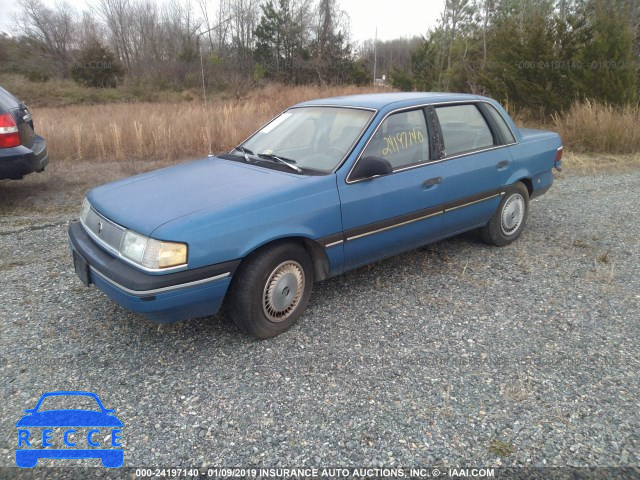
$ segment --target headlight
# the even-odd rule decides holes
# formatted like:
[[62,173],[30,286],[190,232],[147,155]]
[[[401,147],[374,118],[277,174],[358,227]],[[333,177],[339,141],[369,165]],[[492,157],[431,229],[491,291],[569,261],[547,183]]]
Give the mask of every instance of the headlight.
[[187,264],[187,244],[161,241],[146,237],[130,230],[127,230],[122,239],[120,247],[120,253],[127,258],[147,268],[154,269],[161,269]]
[[142,264],[143,259],[148,239],[148,238],[131,231],[127,229],[122,239],[120,249],[121,254],[137,263]]
[[86,223],[86,220],[91,208],[91,206],[87,198],[85,197],[83,201],[81,210],[80,215],[80,219],[82,223]]

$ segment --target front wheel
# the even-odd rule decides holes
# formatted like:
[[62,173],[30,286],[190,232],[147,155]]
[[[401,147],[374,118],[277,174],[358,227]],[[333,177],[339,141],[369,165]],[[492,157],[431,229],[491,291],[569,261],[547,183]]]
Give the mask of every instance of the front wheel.
[[503,197],[496,212],[486,226],[481,229],[482,240],[489,244],[497,246],[504,246],[509,244],[516,240],[520,235],[525,227],[529,211],[529,195],[527,189],[520,181],[511,187]]
[[305,248],[295,243],[281,243],[266,247],[254,253],[245,259],[235,275],[230,289],[229,308],[230,314],[236,325],[242,330],[259,338],[270,338],[287,330],[300,318],[308,303],[313,284],[313,265]]

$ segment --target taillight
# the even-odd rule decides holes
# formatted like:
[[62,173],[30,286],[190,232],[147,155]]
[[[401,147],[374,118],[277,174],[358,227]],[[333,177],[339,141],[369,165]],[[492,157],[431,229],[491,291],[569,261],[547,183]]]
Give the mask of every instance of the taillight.
[[21,138],[16,124],[11,114],[0,114],[0,148],[6,148],[15,147],[21,145]]
[[557,151],[554,162],[554,167],[559,171],[563,170],[562,169],[561,167],[563,154],[563,146],[560,146],[557,150]]

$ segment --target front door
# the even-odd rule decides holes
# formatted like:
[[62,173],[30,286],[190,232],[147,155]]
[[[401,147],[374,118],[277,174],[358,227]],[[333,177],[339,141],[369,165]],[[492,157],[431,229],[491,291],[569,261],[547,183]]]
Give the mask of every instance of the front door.
[[436,208],[441,202],[442,165],[430,163],[429,133],[423,109],[413,109],[392,114],[383,121],[361,155],[361,159],[370,156],[382,158],[390,162],[394,173],[379,177],[354,181],[348,177],[346,182],[339,186],[344,234],[345,269],[351,269],[428,242],[439,235],[441,217]]

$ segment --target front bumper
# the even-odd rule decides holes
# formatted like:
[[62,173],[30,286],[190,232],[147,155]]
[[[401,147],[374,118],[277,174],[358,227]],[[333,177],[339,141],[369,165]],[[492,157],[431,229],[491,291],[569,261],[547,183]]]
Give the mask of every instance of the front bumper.
[[25,175],[34,172],[42,172],[49,161],[49,157],[45,141],[42,137],[36,136],[35,142],[32,148],[21,146],[10,148],[0,149],[0,179],[20,179]]
[[132,311],[140,313],[157,322],[169,322],[212,315],[218,312],[233,275],[241,260],[239,260],[168,274],[149,274],[128,265],[105,251],[90,238],[80,223],[76,222],[69,227],[68,234],[76,272],[85,285],[93,284],[117,303]]

